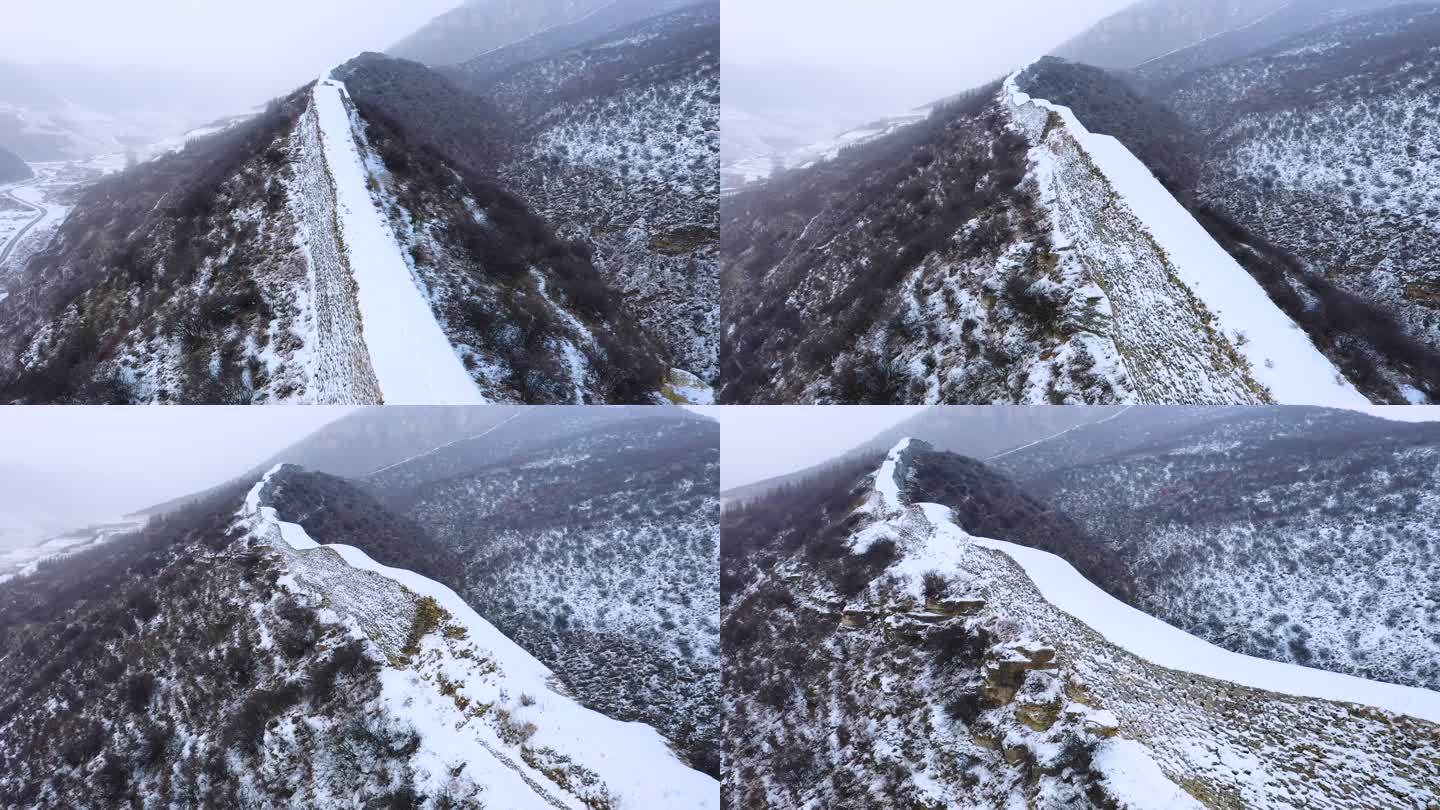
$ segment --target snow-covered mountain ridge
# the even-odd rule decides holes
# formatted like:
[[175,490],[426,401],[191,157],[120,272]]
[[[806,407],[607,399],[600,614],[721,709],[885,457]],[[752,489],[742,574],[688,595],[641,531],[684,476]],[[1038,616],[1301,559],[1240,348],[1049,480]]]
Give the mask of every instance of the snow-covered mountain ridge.
[[[475,168],[485,162],[443,158],[377,104],[372,90],[327,77],[272,106],[265,114],[101,181],[86,192],[50,244],[8,285],[7,320],[0,332],[0,388],[7,399],[35,402],[357,403],[515,401],[540,402],[661,402],[682,397],[688,380],[598,273],[584,244],[560,239],[526,204]],[[371,75],[391,73],[420,88],[419,104],[462,105],[459,110],[420,109],[460,127],[486,113],[479,99],[466,111],[467,98],[421,67],[371,61]],[[484,121],[468,129],[468,145],[484,151],[500,134]]]
[[451,589],[405,564],[436,573],[439,549],[412,524],[386,510],[352,483],[279,464],[263,476],[248,477],[152,517],[143,528],[38,567],[0,589],[0,803],[9,806],[100,808],[152,801],[248,808],[295,804],[312,807],[401,806],[416,808],[560,808],[611,810],[629,807],[718,808],[716,780],[685,765],[654,727],[582,707],[550,669],[495,629]]
[[[1123,144],[1113,137],[1091,134],[1070,109],[1023,93],[1016,82],[1023,71],[1012,74],[1004,86],[1016,124],[1038,148],[1032,153],[1036,175],[1057,229],[1057,250],[1074,252],[1060,262],[1079,261],[1105,293],[1114,317],[1113,340],[1141,402],[1359,404],[1367,401],[1269,299],[1263,289],[1204,229]],[[1116,246],[1113,234],[1116,229],[1132,234],[1133,244]],[[1177,400],[1174,391],[1195,392]]]
[[429,794],[443,789],[462,802],[502,802],[508,807],[715,807],[719,805],[713,780],[680,764],[658,733],[642,724],[617,722],[581,706],[556,689],[552,672],[499,632],[449,588],[411,572],[379,565],[357,547],[317,544],[300,525],[284,521],[265,501],[266,486],[286,468],[276,468],[250,490],[240,520],[253,537],[273,550],[283,562],[282,586],[316,600],[334,613],[336,619],[375,644],[387,662],[379,675],[382,705],[401,723],[415,726],[420,744],[410,757],[417,775],[416,789]]
[[723,402],[920,403],[1363,403],[1368,400],[1138,158],[1115,138],[1092,133],[1068,108],[1026,94],[1023,69],[998,86],[983,88],[937,108],[926,120],[724,200],[727,303]]
[[968,516],[939,505],[917,502],[911,484],[926,446],[904,440],[870,473],[834,492],[829,513],[797,518],[818,527],[807,537],[777,536],[748,552],[779,553],[779,564],[757,571],[726,593],[724,634],[738,652],[725,697],[731,718],[727,798],[740,806],[763,795],[772,808],[832,803],[877,808],[898,797],[924,806],[991,807],[1021,803],[1073,807],[1288,807],[1425,806],[1436,801],[1439,693],[1234,656],[1122,605],[1054,557],[1030,548],[974,537],[961,526]]

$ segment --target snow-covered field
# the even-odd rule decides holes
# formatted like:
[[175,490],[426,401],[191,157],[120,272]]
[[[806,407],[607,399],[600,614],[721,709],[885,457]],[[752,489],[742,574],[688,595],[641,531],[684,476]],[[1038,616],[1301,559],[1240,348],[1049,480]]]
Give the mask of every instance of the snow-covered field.
[[836,158],[842,150],[887,136],[904,127],[922,120],[930,114],[930,107],[899,114],[845,130],[835,135],[826,137],[786,151],[742,155],[722,163],[722,193],[731,193],[741,190],[743,186],[765,180],[780,170],[804,168]]
[[371,364],[386,404],[469,404],[484,400],[441,327],[405,259],[384,213],[377,209],[370,192],[371,175],[357,145],[358,133],[348,105],[348,94],[343,83],[325,77],[314,88],[314,103],[318,114],[326,161],[336,191],[339,227],[357,287],[362,328]]
[[24,181],[0,186],[0,275],[21,269],[28,259],[45,247],[69,214],[72,207],[62,197],[77,186],[123,168],[125,159],[123,155],[108,155],[86,160],[31,164],[34,176]]
[[[1202,400],[1207,394],[1222,396],[1224,401],[1237,402],[1237,391],[1223,391],[1238,380],[1267,402],[1345,406],[1364,405],[1367,401],[1311,342],[1306,334],[1277,307],[1251,275],[1230,256],[1118,139],[1089,132],[1069,108],[1031,97],[1017,89],[1018,72],[1008,79],[1004,90],[1017,117],[1032,136],[1049,137],[1053,115],[1080,150],[1076,159],[1101,179],[1117,216],[1134,219],[1157,257],[1165,278],[1145,284],[1142,292],[1153,297],[1162,281],[1175,289],[1148,306],[1194,324],[1182,327],[1193,334],[1189,348],[1178,346],[1151,359],[1135,357],[1139,348],[1162,321],[1152,316],[1131,335],[1126,335],[1126,317],[1137,315],[1143,299],[1125,294],[1123,282],[1110,267],[1134,262],[1120,255],[1092,257],[1098,275],[1111,289],[1121,334],[1116,338],[1144,392],[1144,375],[1176,363],[1176,373]],[[1210,343],[1210,362],[1200,355],[1188,363],[1186,355]],[[1216,357],[1235,367],[1216,374]],[[1195,303],[1176,300],[1188,294]]]

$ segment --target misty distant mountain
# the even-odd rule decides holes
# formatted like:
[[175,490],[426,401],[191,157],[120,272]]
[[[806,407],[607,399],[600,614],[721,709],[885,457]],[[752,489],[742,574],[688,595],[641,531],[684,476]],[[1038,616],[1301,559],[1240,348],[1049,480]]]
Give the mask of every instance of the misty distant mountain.
[[[1114,417],[1122,409],[1111,407],[946,406],[926,409],[897,425],[862,442],[837,458],[842,461],[871,457],[892,447],[905,437],[924,441],[943,451],[983,460],[1053,436],[1082,425]],[[757,497],[781,487],[798,482],[834,465],[836,461],[829,461],[803,470],[725,491],[727,501],[735,503]]]
[[[467,0],[463,5],[439,17],[390,49],[392,55],[436,66],[453,65],[479,59],[490,59],[511,65],[532,60],[550,52],[578,46],[614,30],[692,4],[696,0]],[[519,57],[498,56],[507,47],[518,50]]]
[[366,53],[245,120],[86,188],[55,238],[27,264],[0,303],[0,399],[30,402],[260,403],[265,402],[403,403],[408,402],[661,403],[707,400],[717,366],[718,4],[708,3],[670,12],[672,4],[628,4],[583,22],[595,39],[538,38],[502,73],[454,71],[444,75],[415,62]]
[[1108,17],[1056,49],[1053,54],[1067,59],[1106,68],[1133,68],[1147,61],[1195,45],[1215,36],[1256,23],[1277,10],[1293,4],[1284,0],[1142,0]]
[[770,174],[773,167],[798,166],[815,159],[844,133],[931,100],[906,94],[906,78],[878,73],[865,73],[778,62],[764,65],[724,63],[725,85],[722,136],[722,168],[727,189]]
[[214,119],[239,113],[254,106],[258,100],[208,76],[177,73],[160,69],[138,68],[98,68],[69,64],[21,65],[0,60],[0,148],[6,148],[31,161],[56,161],[136,150],[168,137],[174,137]]
[[0,183],[12,182],[26,179],[33,176],[33,172],[23,159],[0,146]]
[[442,15],[390,48],[391,55],[432,65],[455,64],[518,41],[547,29],[573,21],[604,5],[606,0],[467,0],[462,5]]

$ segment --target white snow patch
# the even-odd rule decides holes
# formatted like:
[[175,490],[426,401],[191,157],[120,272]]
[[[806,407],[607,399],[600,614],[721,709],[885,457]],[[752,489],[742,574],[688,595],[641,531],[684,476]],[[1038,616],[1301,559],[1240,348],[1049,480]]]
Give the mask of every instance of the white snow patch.
[[1126,808],[1155,808],[1159,810],[1184,810],[1190,808],[1200,809],[1204,806],[1173,783],[1161,770],[1146,748],[1141,743],[1126,739],[1111,739],[1101,744],[1094,755],[1093,765],[1102,775],[1112,797],[1120,801]]
[[912,441],[909,437],[900,441],[888,454],[875,476],[874,488],[886,516],[904,511],[905,507],[899,491],[904,483],[898,479],[904,473],[901,469],[902,460]]
[[356,283],[364,338],[373,369],[386,404],[460,404],[483,403],[483,397],[438,322],[415,279],[383,212],[377,210],[368,187],[371,177],[356,142],[355,124],[346,105],[349,93],[342,82],[326,78],[316,83],[313,93],[327,165],[335,184],[339,225]]

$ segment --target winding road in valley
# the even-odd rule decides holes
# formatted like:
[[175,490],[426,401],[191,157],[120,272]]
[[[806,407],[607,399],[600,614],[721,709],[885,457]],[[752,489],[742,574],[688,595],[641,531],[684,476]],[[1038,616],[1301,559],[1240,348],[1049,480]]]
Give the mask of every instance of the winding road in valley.
[[0,267],[4,266],[8,260],[15,246],[22,242],[26,235],[39,223],[45,218],[46,213],[45,209],[24,200],[12,193],[13,188],[0,192],[5,198],[13,201],[24,207],[28,208],[34,212],[34,217],[11,238],[0,250]]

